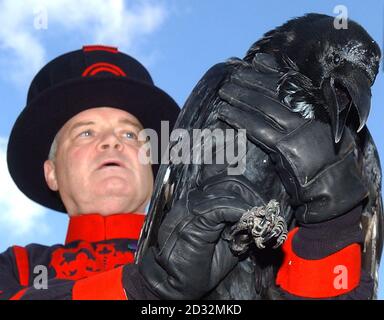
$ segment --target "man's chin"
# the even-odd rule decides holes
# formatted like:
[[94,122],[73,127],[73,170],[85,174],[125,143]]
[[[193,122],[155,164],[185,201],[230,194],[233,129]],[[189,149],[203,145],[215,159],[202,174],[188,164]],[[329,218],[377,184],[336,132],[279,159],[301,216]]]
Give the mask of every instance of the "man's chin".
[[92,202],[92,205],[94,208],[93,212],[96,212],[104,216],[115,214],[128,213],[136,208],[131,208],[134,203],[133,195],[132,191],[128,188],[123,186],[113,185],[107,185],[104,189],[100,190],[95,190],[94,195]]
[[119,193],[127,194],[131,193],[133,191],[134,185],[133,181],[128,181],[130,180],[125,177],[117,176],[110,176],[110,177],[102,179],[96,183],[95,188],[95,193],[98,194],[116,194],[114,193],[121,194]]

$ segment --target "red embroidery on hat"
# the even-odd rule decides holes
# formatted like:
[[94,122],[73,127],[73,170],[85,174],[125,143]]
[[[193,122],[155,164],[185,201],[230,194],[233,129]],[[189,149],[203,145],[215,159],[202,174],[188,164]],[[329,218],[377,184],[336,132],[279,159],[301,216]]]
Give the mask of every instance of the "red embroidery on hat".
[[109,72],[117,76],[126,76],[126,74],[122,69],[117,66],[110,63],[101,62],[90,65],[86,68],[82,75],[83,77],[88,76],[92,76],[100,72]]
[[83,52],[100,51],[105,51],[113,53],[118,53],[118,48],[116,47],[101,45],[87,45],[83,46]]

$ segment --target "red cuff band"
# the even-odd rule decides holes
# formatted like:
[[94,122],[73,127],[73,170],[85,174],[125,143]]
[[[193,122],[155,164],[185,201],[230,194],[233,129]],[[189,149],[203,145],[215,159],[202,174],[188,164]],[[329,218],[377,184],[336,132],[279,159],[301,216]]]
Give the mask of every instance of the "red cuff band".
[[128,300],[126,295],[122,283],[122,274],[123,266],[117,268],[97,274],[93,276],[77,281],[74,286],[72,292],[72,299],[75,300]]
[[360,281],[361,263],[361,252],[360,245],[356,243],[350,245],[341,250],[322,259],[314,260],[306,260],[298,256],[293,252],[292,245],[292,241],[293,237],[299,228],[295,228],[289,233],[286,241],[282,247],[284,254],[284,259],[277,275],[276,284],[281,286],[281,288],[291,294],[298,296],[312,298],[322,298],[333,297],[344,294],[352,290],[358,286]]

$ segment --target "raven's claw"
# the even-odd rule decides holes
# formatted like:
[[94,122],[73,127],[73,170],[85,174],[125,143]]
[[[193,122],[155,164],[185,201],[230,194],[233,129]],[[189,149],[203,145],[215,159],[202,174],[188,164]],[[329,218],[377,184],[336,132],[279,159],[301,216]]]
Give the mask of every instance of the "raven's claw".
[[271,200],[266,206],[254,207],[246,212],[232,230],[229,238],[231,242],[231,250],[238,255],[247,251],[253,241],[258,249],[263,249],[266,247],[266,243],[275,240],[274,249],[280,246],[287,238],[287,226],[285,220],[280,215],[280,208],[279,203],[275,200]]

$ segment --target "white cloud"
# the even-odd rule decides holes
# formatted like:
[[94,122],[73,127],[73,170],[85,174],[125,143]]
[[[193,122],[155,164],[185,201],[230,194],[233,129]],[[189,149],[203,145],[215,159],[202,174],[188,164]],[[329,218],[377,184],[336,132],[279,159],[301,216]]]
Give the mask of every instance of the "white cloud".
[[7,140],[0,136],[0,223],[2,231],[7,233],[8,237],[17,239],[21,236],[28,236],[37,230],[41,234],[46,234],[49,232],[49,228],[44,221],[44,217],[47,212],[43,207],[30,200],[17,188],[9,174],[6,162],[6,150]]
[[12,80],[25,85],[25,81],[30,79],[46,61],[46,49],[42,40],[43,31],[36,30],[36,25],[44,26],[41,19],[46,19],[48,29],[52,27],[62,35],[67,32],[69,37],[75,37],[80,35],[90,43],[104,43],[117,46],[124,51],[130,51],[142,43],[144,37],[157,30],[165,20],[167,13],[163,5],[153,0],[138,0],[134,1],[112,0],[26,0],[22,1],[4,0],[0,2],[0,53],[10,53],[13,58],[9,61],[3,61],[2,65],[8,67],[13,71],[7,73]]

